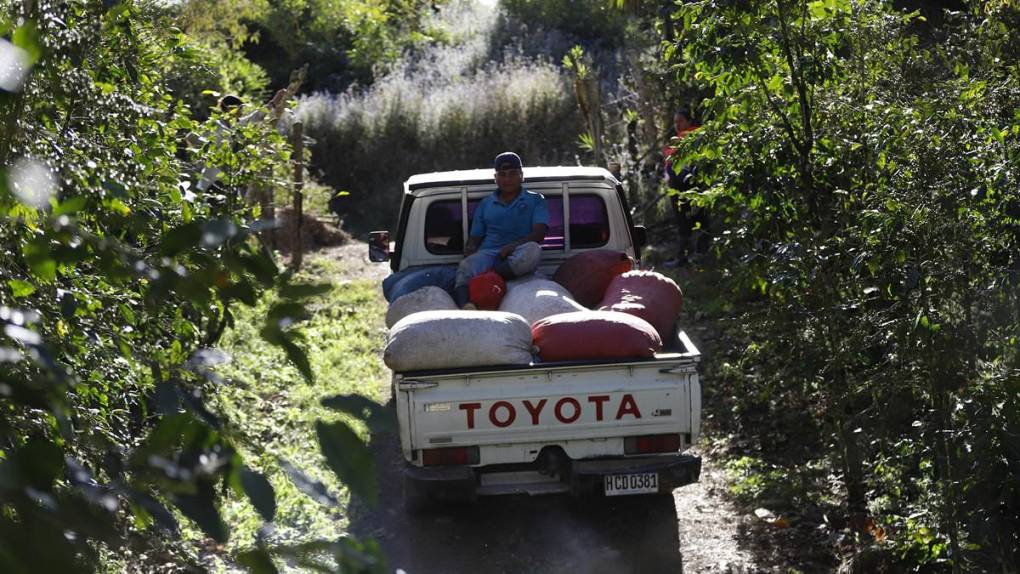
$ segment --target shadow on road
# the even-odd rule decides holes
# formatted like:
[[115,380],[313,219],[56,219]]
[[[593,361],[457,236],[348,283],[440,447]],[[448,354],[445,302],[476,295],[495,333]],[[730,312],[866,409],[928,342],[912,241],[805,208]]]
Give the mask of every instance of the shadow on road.
[[379,542],[389,561],[390,571],[401,569],[410,574],[475,572],[524,573],[611,573],[682,572],[676,509],[672,495],[628,497],[613,499],[575,499],[560,495],[536,497],[520,496],[485,497],[472,505],[448,506],[421,516],[412,516],[404,512],[401,495],[401,473],[404,465],[395,436],[377,434],[372,441],[379,479],[380,503],[377,509],[355,508],[351,520],[351,533],[360,538],[373,538]]

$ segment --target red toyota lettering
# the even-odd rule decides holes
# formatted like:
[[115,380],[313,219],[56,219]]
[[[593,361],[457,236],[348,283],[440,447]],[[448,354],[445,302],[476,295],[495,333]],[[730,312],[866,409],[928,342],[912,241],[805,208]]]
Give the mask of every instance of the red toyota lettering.
[[[576,399],[569,397],[564,397],[557,402],[555,408],[555,417],[562,423],[569,424],[577,420],[581,414],[581,409],[580,404]],[[568,418],[563,415],[563,406],[567,404],[572,405],[574,411],[572,416]]]
[[481,407],[481,403],[463,403],[459,405],[459,409],[466,411],[467,421],[467,428],[472,430],[475,426],[474,412]]
[[596,413],[595,415],[596,421],[603,421],[603,404],[609,400],[611,396],[605,395],[597,395],[595,396],[589,396],[588,401],[595,404],[596,409]]
[[[492,424],[497,427],[504,428],[512,424],[516,417],[516,411],[513,405],[506,401],[498,401],[492,405],[489,411],[489,419]],[[505,420],[500,420],[497,414],[497,409],[506,409],[507,413]]]
[[539,416],[548,400],[543,398],[535,405],[532,404],[530,400],[524,400],[523,403],[528,412],[531,416],[532,425],[539,425]]
[[639,419],[641,418],[641,414],[635,400],[631,394],[625,394],[622,399],[616,415],[616,419],[619,420],[626,414],[630,414]]

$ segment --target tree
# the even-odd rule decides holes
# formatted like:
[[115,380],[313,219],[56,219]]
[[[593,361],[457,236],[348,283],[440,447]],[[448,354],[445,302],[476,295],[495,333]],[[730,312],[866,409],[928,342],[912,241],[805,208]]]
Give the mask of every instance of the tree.
[[[225,495],[246,496],[265,521],[273,520],[276,497],[267,479],[240,456],[239,435],[223,417],[207,408],[205,398],[221,383],[210,367],[225,359],[215,346],[238,305],[254,305],[260,294],[275,289],[279,298],[266,319],[262,337],[281,348],[306,378],[312,375],[297,333],[289,326],[307,316],[302,301],[329,286],[294,284],[258,242],[257,213],[242,198],[247,184],[288,169],[289,145],[268,122],[235,123],[216,113],[209,122],[194,122],[186,105],[172,91],[164,71],[189,65],[181,50],[183,42],[161,9],[146,2],[0,2],[0,48],[13,55],[23,73],[4,78],[0,101],[0,317],[0,508],[0,571],[96,571],[100,544],[111,550],[133,544],[162,549],[179,527],[172,506],[216,542],[227,540],[230,530],[217,509]],[[326,461],[353,489],[372,500],[371,469],[362,464],[366,446],[342,423],[320,423],[320,441]],[[341,538],[295,549],[256,546],[236,559],[256,572],[275,572],[272,555],[330,554],[344,570],[377,570],[382,562],[356,542]],[[356,400],[335,396],[330,404],[364,418],[372,410]],[[219,182],[207,189],[198,189],[203,165],[221,167]],[[280,461],[300,487],[315,493],[316,483]]]
[[801,440],[833,447],[825,454],[836,463],[848,525],[857,532],[859,549],[887,541],[885,524],[898,534],[883,560],[908,564],[950,564],[954,570],[1003,567],[1017,560],[979,518],[990,512],[1009,523],[1007,539],[1017,539],[1015,503],[997,512],[976,499],[975,484],[994,485],[1000,501],[1015,500],[1015,489],[979,460],[1013,456],[996,444],[1017,432],[1015,419],[991,405],[1017,384],[1001,369],[1015,362],[1016,297],[1008,286],[1014,274],[1016,234],[1008,188],[1018,147],[1017,87],[1015,74],[1016,44],[1002,32],[1016,23],[1017,8],[1008,3],[978,4],[927,35],[917,35],[915,14],[900,13],[885,2],[838,0],[777,0],[761,3],[691,2],[678,8],[679,38],[666,53],[680,84],[694,85],[712,95],[704,101],[705,128],[681,144],[684,161],[698,164],[698,187],[685,197],[715,211],[726,231],[716,245],[734,297],[756,296],[759,302],[746,317],[755,351],[748,363],[761,370],[761,392],[782,405],[804,404],[823,435]]

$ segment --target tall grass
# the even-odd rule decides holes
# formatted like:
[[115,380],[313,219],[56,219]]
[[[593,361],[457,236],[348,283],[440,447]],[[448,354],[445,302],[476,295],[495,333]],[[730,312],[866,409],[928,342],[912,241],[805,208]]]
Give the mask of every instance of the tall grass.
[[583,127],[568,79],[558,67],[544,59],[525,56],[511,49],[492,61],[491,35],[498,14],[467,2],[453,2],[439,16],[439,28],[445,31],[448,42],[405,57],[389,75],[367,88],[334,95],[317,94],[301,99],[295,116],[305,123],[305,132],[314,139],[313,166],[323,183],[349,192],[344,210],[345,224],[356,232],[379,226],[394,226],[403,180],[413,173],[489,166],[494,156],[505,149],[519,152],[527,165],[556,165],[575,162],[576,140]]

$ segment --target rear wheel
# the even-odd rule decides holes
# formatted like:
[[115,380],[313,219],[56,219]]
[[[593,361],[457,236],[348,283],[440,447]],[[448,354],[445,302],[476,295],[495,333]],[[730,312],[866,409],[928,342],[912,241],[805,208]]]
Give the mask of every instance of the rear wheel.
[[403,477],[403,499],[405,510],[411,514],[422,514],[435,507],[435,502],[421,483],[406,475]]

